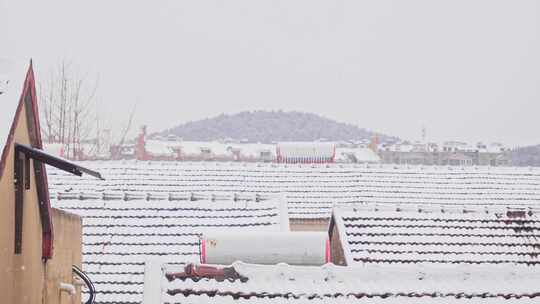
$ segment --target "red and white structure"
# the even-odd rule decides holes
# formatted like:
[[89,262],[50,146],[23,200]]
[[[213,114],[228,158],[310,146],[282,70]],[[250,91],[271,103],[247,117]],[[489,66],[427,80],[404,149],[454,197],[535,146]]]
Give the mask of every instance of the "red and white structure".
[[[228,265],[238,261],[242,261],[246,263],[273,265],[280,263],[286,263],[290,265],[319,266],[331,262],[331,254],[328,233],[324,232],[296,232],[280,231],[244,232],[240,233],[230,232],[211,231],[204,234],[201,243],[201,263],[224,265]],[[283,230],[288,229],[286,226]]]
[[285,142],[283,143],[278,143],[276,148],[277,162],[280,163],[335,163],[336,147],[335,143],[317,142]]

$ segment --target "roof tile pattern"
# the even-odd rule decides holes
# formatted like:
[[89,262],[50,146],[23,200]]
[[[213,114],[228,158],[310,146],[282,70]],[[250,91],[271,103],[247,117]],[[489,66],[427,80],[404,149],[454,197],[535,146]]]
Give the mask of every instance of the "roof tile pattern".
[[291,218],[329,218],[333,203],[346,204],[368,203],[391,204],[423,204],[513,206],[540,206],[540,173],[539,169],[491,167],[438,167],[343,164],[313,165],[253,163],[199,162],[148,162],[126,161],[85,162],[87,167],[100,171],[107,181],[94,180],[90,178],[74,179],[57,170],[48,170],[51,193],[70,191],[70,195],[91,194],[102,196],[117,196],[128,199],[132,194],[145,195],[144,199],[174,200],[178,196],[189,196],[191,192],[210,194],[215,193],[240,193],[244,195],[286,193]]
[[181,275],[185,268],[180,265],[166,265],[162,266],[161,303],[271,303],[367,303],[532,303],[540,299],[540,289],[537,284],[540,274],[534,267],[501,265],[492,266],[478,265],[384,265],[371,264],[363,266],[344,267],[328,264],[321,267],[293,266],[282,264],[268,266],[247,264],[238,262],[224,269],[229,277],[219,278]]
[[204,231],[213,230],[243,231],[250,230],[278,231],[289,224],[286,217],[282,212],[281,201],[277,199],[261,200],[232,200],[225,196],[211,199],[200,199],[195,197],[185,200],[178,198],[174,200],[155,200],[135,197],[121,198],[105,196],[95,197],[77,194],[72,196],[66,195],[54,198],[54,206],[81,215],[83,219],[83,270],[87,272],[94,282],[97,292],[96,303],[140,303],[142,299],[145,261],[156,258],[165,262],[178,263],[198,262],[200,257],[199,246],[199,237]]
[[384,207],[364,205],[351,208],[337,208],[334,214],[348,264],[361,263],[442,263],[492,264],[509,263],[532,265],[540,265],[540,219],[535,212],[524,210],[513,211],[501,209],[495,210],[485,209],[475,210],[451,209],[432,206],[428,208],[414,208],[410,206]]

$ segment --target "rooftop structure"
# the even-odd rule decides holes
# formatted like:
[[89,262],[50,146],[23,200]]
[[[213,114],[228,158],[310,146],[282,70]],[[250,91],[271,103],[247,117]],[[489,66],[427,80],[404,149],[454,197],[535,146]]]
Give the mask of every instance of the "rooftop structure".
[[278,143],[276,148],[277,162],[282,163],[333,163],[335,160],[336,150],[336,146],[334,143],[322,142],[285,142],[283,143]]
[[519,209],[488,207],[483,208],[428,205],[382,205],[368,204],[349,208],[339,207],[334,210],[331,224],[332,254],[334,263],[343,265],[370,264],[413,264],[420,263],[443,264],[507,264],[540,265],[540,218],[538,214],[540,206]]
[[[0,166],[0,264],[2,271],[0,278],[0,287],[3,303],[59,303],[63,300],[75,302],[80,302],[80,292],[75,286],[73,269],[81,265],[81,217],[51,207],[49,196],[45,163],[76,175],[87,173],[99,177],[99,173],[92,171],[43,152],[34,72],[32,63],[20,65],[0,59],[0,146],[1,151]],[[75,270],[78,277],[85,278],[84,274]]]
[[[130,197],[134,192],[140,197],[146,197],[150,200],[174,200],[174,196],[188,196],[193,192],[208,195],[225,193],[262,196],[283,193],[286,198],[291,219],[314,220],[326,220],[330,217],[333,204],[350,205],[361,203],[396,204],[432,204],[470,206],[538,206],[540,202],[540,169],[507,167],[454,167],[340,164],[289,164],[217,162],[152,162],[130,161],[99,161],[81,163],[102,173],[107,182],[85,177],[76,180],[57,170],[49,170],[49,184],[53,196],[67,192],[86,195]],[[321,226],[326,230],[326,222]]]
[[[480,264],[498,265],[503,264],[523,266],[536,265],[534,237],[538,228],[536,216],[540,200],[540,173],[535,169],[519,168],[390,166],[386,165],[294,164],[257,164],[253,163],[103,161],[83,164],[101,172],[107,182],[84,178],[76,182],[57,170],[48,170],[53,205],[83,216],[83,266],[95,280],[97,289],[102,291],[97,298],[99,303],[129,302],[139,303],[143,297],[144,261],[157,258],[161,264],[187,264],[199,261],[199,236],[206,231],[252,231],[257,229],[279,231],[289,224],[281,215],[288,213],[291,220],[328,219],[334,203],[354,214],[340,220],[354,225],[340,230],[347,234],[340,239],[349,249],[356,248],[358,252],[350,250],[352,259],[361,259],[384,260],[387,266],[391,260],[419,266],[426,260],[433,260],[435,265],[453,265],[453,261],[475,266],[476,261],[497,262]],[[199,297],[192,297],[206,281],[188,282],[195,291],[176,292],[168,301],[179,303],[215,300],[211,292]],[[354,239],[355,225],[376,225],[363,236]],[[397,288],[399,298],[370,295],[379,300],[386,298],[416,303]],[[288,204],[288,212],[271,198],[282,193]],[[501,301],[505,296],[490,296],[487,301]],[[436,297],[436,301],[443,302],[457,297]],[[350,301],[349,297],[338,296],[335,301]],[[367,301],[371,298],[353,296],[355,300]],[[291,301],[303,302],[303,298],[289,297]],[[323,302],[329,298],[309,297]],[[511,219],[497,219],[497,213]],[[177,300],[185,293],[189,295],[186,299]],[[271,301],[263,297],[254,297],[262,301]],[[388,212],[399,212],[393,218]],[[363,265],[379,265],[375,263],[359,263]],[[354,210],[363,210],[357,217]],[[468,210],[482,210],[477,214]],[[479,289],[478,294],[489,292]],[[239,296],[238,301],[248,301]],[[410,291],[416,300],[415,291]],[[369,205],[377,208],[365,209]],[[441,259],[449,262],[437,263]]]
[[[154,259],[170,263],[182,263],[199,262],[201,254],[199,245],[201,234],[207,231],[249,232],[260,231],[287,231],[289,226],[286,210],[280,197],[276,196],[260,197],[253,195],[232,194],[212,195],[208,193],[183,195],[177,193],[164,199],[158,195],[148,193],[142,188],[139,192],[134,189],[121,195],[111,192],[106,192],[99,194],[76,191],[53,194],[52,201],[54,206],[80,215],[83,220],[83,268],[93,280],[97,291],[96,303],[138,303],[142,302],[144,269],[145,260]],[[119,181],[110,180],[112,184]]]
[[474,145],[462,142],[454,141],[440,143],[412,142],[385,143],[377,146],[377,151],[383,163],[388,163],[418,165],[420,164],[429,165],[474,166],[472,165],[491,166],[510,166],[512,161],[511,154],[511,150],[498,143],[484,144],[480,142]]
[[372,149],[368,148],[358,148],[336,147],[336,162],[351,163],[363,163],[376,164],[381,162],[381,158]]
[[363,266],[345,267],[329,264],[322,266],[291,266],[286,264],[270,265],[257,265],[238,262],[228,266],[194,265],[174,265],[155,263],[148,263],[146,271],[144,304],[157,303],[382,303],[386,304],[403,303],[535,303],[540,297],[537,284],[540,274],[535,267],[498,265],[493,266],[447,265],[431,265],[417,266],[372,264]]

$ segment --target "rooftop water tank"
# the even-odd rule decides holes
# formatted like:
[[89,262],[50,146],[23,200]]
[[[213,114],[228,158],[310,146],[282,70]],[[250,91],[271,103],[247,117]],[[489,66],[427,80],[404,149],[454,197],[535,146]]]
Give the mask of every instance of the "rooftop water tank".
[[286,263],[290,265],[323,265],[331,261],[330,250],[330,246],[327,233],[321,232],[261,232],[239,233],[209,232],[205,234],[201,240],[200,248],[201,254],[201,263],[224,265],[229,265],[236,261],[241,261],[247,263],[272,265],[279,263]]

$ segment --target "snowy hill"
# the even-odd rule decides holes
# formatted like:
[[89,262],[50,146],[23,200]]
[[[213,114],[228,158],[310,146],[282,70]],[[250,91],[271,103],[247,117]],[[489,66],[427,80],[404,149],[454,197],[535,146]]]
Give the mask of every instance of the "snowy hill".
[[[253,111],[249,112],[242,112],[230,115],[223,114],[216,117],[185,123],[154,135],[168,136],[172,134],[187,140],[212,141],[210,140],[225,139],[246,140],[252,142],[258,142],[269,143],[275,141],[312,141],[320,139],[325,139],[333,141],[346,140],[368,140],[373,136],[373,132],[353,125],[339,122],[310,113],[274,111]],[[380,135],[380,139],[393,139],[389,136]]]

